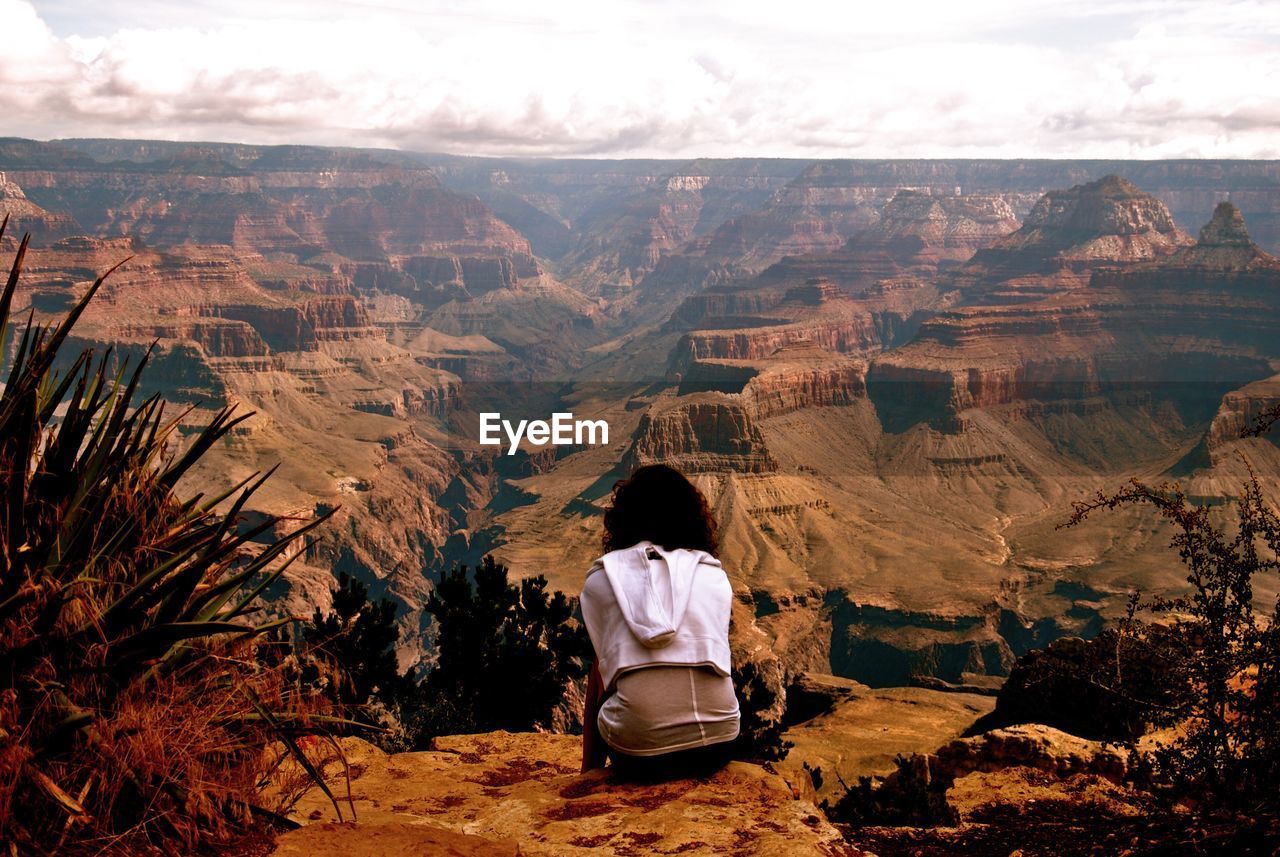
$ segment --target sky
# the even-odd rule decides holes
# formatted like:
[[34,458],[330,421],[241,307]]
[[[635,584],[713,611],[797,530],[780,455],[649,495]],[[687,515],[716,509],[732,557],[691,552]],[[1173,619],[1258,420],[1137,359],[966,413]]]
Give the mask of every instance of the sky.
[[0,0],[0,135],[38,138],[106,137],[363,146],[478,155],[586,157],[1056,157],[1061,158],[1280,157],[1280,0],[974,0],[861,2],[660,0],[372,0],[368,3],[320,0]]

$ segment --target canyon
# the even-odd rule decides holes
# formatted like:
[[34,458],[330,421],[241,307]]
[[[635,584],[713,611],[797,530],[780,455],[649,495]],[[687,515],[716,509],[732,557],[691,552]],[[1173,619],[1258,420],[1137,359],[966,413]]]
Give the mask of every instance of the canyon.
[[[0,209],[12,219],[4,251],[22,231],[34,237],[18,299],[39,320],[65,312],[96,276],[122,260],[77,327],[78,342],[135,361],[151,348],[149,382],[194,426],[231,401],[257,413],[213,452],[185,487],[211,493],[278,464],[249,515],[273,508],[300,519],[338,507],[332,524],[295,561],[275,609],[302,615],[327,606],[334,574],[350,572],[401,606],[402,666],[430,662],[432,626],[421,608],[442,568],[492,553],[519,575],[545,574],[553,586],[575,594],[597,548],[611,484],[636,465],[667,461],[690,475],[712,502],[736,595],[734,637],[783,699],[791,676],[825,673],[872,688],[958,696],[993,690],[1019,654],[1064,635],[1092,635],[1117,616],[1132,588],[1171,593],[1183,583],[1164,528],[1135,509],[1060,531],[1074,501],[1129,479],[1177,480],[1204,502],[1228,505],[1248,462],[1264,476],[1280,473],[1277,444],[1239,432],[1280,394],[1280,163],[1241,161],[806,161],[767,159],[648,161],[484,159],[394,151],[133,141],[0,139]],[[609,444],[495,448],[478,443],[481,413],[521,419],[561,412],[609,423]]]

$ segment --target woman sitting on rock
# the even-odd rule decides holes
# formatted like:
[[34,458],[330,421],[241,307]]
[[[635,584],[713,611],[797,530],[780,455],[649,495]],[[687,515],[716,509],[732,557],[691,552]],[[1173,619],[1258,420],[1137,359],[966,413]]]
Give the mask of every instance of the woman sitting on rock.
[[614,486],[611,507],[604,516],[603,555],[590,567],[579,602],[596,657],[587,686],[584,716],[583,771],[604,766],[606,755],[621,773],[646,780],[710,773],[728,761],[730,747],[739,730],[739,708],[732,681],[728,636],[733,590],[718,559],[714,520],[702,493],[679,472],[662,464],[642,467]]

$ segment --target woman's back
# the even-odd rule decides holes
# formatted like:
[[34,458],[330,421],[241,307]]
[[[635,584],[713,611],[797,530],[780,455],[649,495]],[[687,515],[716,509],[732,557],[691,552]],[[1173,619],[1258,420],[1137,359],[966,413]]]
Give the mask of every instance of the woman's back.
[[631,478],[615,485],[612,504],[605,516],[604,554],[589,569],[579,602],[596,657],[588,683],[584,716],[583,770],[603,765],[606,751],[614,764],[640,776],[702,773],[725,762],[739,727],[739,708],[732,681],[728,637],[733,595],[727,576],[716,558],[715,524],[704,498],[695,486],[670,467],[655,465],[638,469]]
[[667,551],[643,541],[636,545],[604,555],[589,570],[580,601],[586,627],[596,653],[605,690],[610,689],[620,674],[637,668],[653,666],[706,666],[725,676],[731,669],[728,635],[733,592],[719,561],[705,552],[682,549]]
[[739,732],[739,708],[730,673],[728,631],[732,590],[718,561],[701,551],[663,551],[644,542],[601,558],[589,574],[581,596],[583,614],[598,660],[606,697],[598,712],[596,725],[605,743],[617,752],[636,757],[652,757],[730,742]]

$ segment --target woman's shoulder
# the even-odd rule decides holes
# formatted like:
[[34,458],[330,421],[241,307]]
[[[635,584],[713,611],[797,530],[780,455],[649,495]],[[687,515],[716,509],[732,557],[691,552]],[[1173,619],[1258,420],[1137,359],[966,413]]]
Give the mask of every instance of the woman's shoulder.
[[582,595],[588,597],[594,592],[602,594],[607,591],[611,591],[606,575],[594,573],[599,570],[598,566],[594,565],[589,569],[582,586]]
[[697,564],[713,566],[718,569],[722,567],[721,561],[715,556],[704,550],[687,548],[678,548],[674,550],[664,552],[668,558],[680,558],[690,563],[696,562]]
[[586,573],[588,581],[597,571],[604,571],[607,564],[614,568],[619,568],[638,559],[642,551],[653,546],[648,541],[642,541],[630,546],[606,552],[593,560]]

